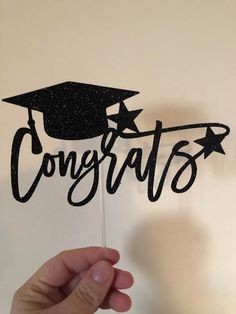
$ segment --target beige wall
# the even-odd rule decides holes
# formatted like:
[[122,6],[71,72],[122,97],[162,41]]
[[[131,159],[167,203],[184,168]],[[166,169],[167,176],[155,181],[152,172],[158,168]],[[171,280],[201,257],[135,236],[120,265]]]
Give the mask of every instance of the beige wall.
[[[145,108],[137,121],[140,131],[153,128],[155,119],[161,119],[166,127],[184,123],[207,122],[221,122],[231,126],[231,133],[224,143],[226,156],[214,154],[205,161],[199,162],[199,173],[194,187],[187,193],[178,195],[171,192],[168,182],[159,203],[147,202],[145,187],[134,180],[131,172],[127,174],[116,196],[106,195],[108,245],[120,249],[122,257],[120,266],[130,269],[134,273],[136,280],[132,293],[134,305],[130,313],[143,314],[234,314],[236,309],[236,210],[235,206],[236,176],[235,158],[236,154],[236,91],[236,0],[179,1],[169,0],[125,1],[37,0],[0,0],[1,57],[0,62],[0,97],[3,98],[68,80],[139,90],[140,94],[127,103],[130,109]],[[25,204],[16,203],[11,194],[9,162],[12,139],[17,129],[27,123],[27,112],[21,108],[11,107],[2,101],[0,115],[0,304],[1,313],[8,313],[13,291],[22,283],[48,258],[62,249],[101,244],[100,235],[98,197],[82,209],[70,207],[66,201],[66,192],[72,181],[57,177],[43,181],[31,201]],[[55,152],[59,149],[81,151],[98,142],[68,143],[60,142],[44,135],[41,114],[37,113],[35,117],[46,152]],[[27,141],[23,149],[24,156],[21,167],[22,184],[26,187],[39,167],[40,158],[32,157],[28,152]],[[176,139],[176,135],[165,137],[162,154]],[[128,149],[120,144],[120,156]],[[150,143],[139,141],[139,145],[148,148]]]

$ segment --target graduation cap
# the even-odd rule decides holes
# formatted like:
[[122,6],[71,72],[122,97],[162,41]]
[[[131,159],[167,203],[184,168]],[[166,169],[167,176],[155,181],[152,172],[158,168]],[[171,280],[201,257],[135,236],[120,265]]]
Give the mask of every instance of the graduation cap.
[[40,89],[12,97],[3,99],[3,101],[23,107],[28,108],[29,118],[28,123],[34,136],[35,141],[38,141],[37,133],[35,127],[35,123],[32,116],[32,110],[43,112],[44,127],[47,134],[51,137],[59,139],[71,140],[88,139],[104,134],[108,127],[108,122],[106,112],[107,108],[139,93],[140,92],[87,84],[68,81],[66,82]]

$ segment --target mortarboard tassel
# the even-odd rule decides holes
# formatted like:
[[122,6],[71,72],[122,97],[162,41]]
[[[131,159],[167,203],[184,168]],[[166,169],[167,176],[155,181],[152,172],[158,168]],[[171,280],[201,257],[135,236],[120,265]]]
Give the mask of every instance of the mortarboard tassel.
[[32,140],[32,153],[34,154],[38,154],[42,153],[43,149],[39,138],[35,127],[35,121],[33,119],[32,114],[32,110],[30,109],[28,109],[28,113],[29,117],[28,124],[30,128],[31,132]]

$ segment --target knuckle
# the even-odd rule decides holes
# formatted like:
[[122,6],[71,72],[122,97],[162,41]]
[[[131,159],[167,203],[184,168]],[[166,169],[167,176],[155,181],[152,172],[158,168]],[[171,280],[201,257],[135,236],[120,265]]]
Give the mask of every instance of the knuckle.
[[25,285],[21,287],[16,290],[13,296],[13,301],[15,302],[24,301],[28,299],[30,294],[30,292],[28,288]]
[[62,258],[66,255],[67,255],[68,250],[64,250],[60,252],[60,254],[59,252],[57,256],[61,258]]
[[22,288],[20,288],[16,290],[14,294],[13,299],[16,300],[20,299],[22,295]]
[[87,306],[91,307],[95,306],[98,302],[99,298],[94,291],[90,285],[86,285],[80,284],[75,291],[75,296],[80,303]]

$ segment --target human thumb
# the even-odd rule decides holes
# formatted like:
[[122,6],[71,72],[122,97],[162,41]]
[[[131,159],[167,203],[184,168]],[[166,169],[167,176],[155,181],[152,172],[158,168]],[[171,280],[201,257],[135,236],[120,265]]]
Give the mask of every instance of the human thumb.
[[97,262],[81,280],[78,285],[66,299],[60,304],[58,304],[58,308],[57,313],[60,314],[64,313],[71,314],[92,314],[96,312],[102,303],[106,296],[110,288],[114,278],[114,269],[110,263],[104,260]]

